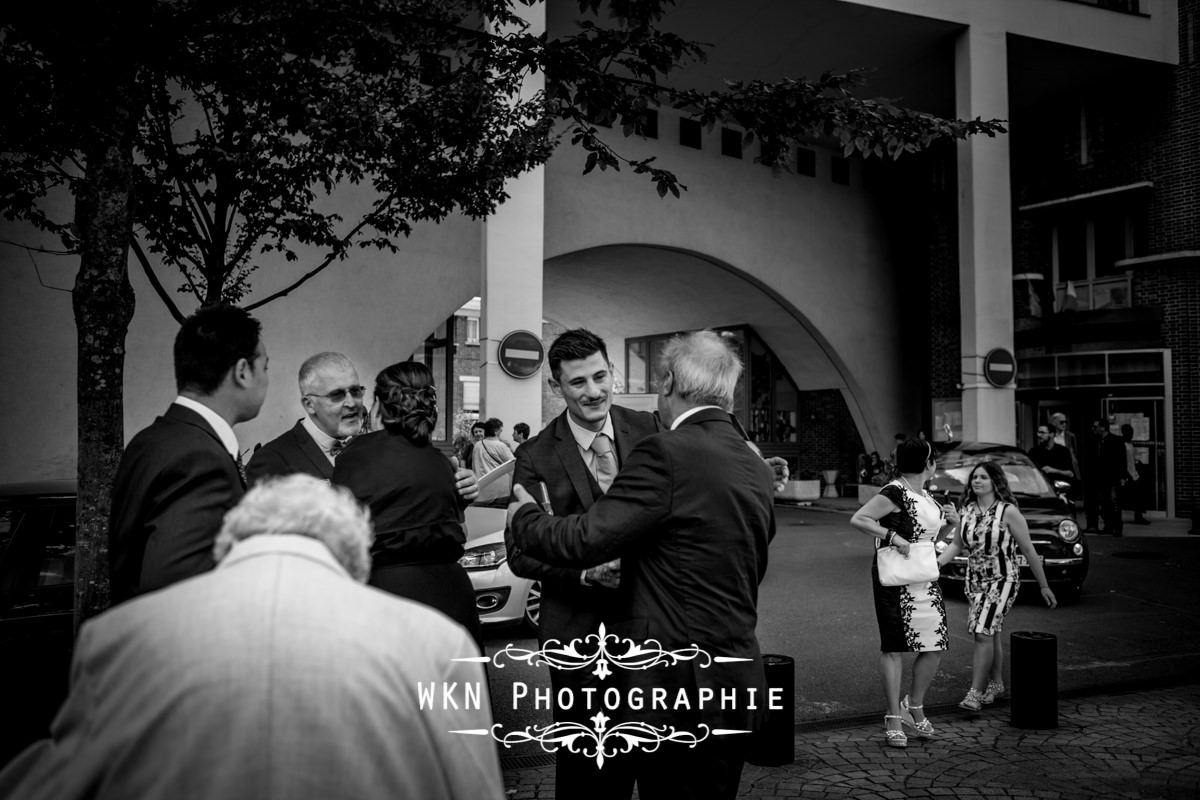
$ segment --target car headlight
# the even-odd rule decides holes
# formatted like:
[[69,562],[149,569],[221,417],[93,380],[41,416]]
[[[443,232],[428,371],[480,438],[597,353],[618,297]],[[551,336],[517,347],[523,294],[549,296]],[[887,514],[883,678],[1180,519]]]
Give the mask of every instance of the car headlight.
[[1058,534],[1064,541],[1069,543],[1078,540],[1080,533],[1077,524],[1073,520],[1065,519],[1058,524]]
[[459,564],[465,569],[470,570],[493,569],[499,567],[506,559],[506,549],[503,543],[488,545],[467,549],[464,554],[459,560]]

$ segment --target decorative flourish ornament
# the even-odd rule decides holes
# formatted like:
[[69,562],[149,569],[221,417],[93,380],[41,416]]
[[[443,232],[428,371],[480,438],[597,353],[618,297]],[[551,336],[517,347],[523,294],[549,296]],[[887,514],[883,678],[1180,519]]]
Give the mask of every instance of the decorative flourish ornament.
[[[497,668],[504,668],[502,656],[535,667],[544,665],[567,671],[582,670],[594,665],[593,674],[603,681],[613,673],[609,665],[628,670],[645,670],[662,665],[674,666],[682,662],[695,660],[698,668],[707,668],[715,661],[746,661],[751,659],[714,658],[704,650],[695,645],[675,650],[664,650],[658,640],[649,639],[642,643],[607,632],[602,622],[597,632],[564,645],[560,640],[547,640],[545,646],[537,650],[530,650],[509,644],[493,656],[492,661]],[[622,652],[622,645],[628,645]]]

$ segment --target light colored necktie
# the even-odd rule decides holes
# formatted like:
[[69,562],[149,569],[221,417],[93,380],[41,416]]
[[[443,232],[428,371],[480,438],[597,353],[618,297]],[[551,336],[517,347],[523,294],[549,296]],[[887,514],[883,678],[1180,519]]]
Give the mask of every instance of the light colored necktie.
[[605,434],[598,434],[593,440],[590,448],[595,456],[595,476],[603,492],[607,493],[618,471],[615,454],[612,445],[612,441]]

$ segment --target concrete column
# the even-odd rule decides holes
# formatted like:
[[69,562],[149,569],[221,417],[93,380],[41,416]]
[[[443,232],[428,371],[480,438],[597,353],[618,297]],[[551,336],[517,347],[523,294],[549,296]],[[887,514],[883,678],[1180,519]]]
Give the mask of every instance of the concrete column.
[[[1012,384],[1005,388],[993,388],[983,377],[984,356],[994,348],[1013,349],[1012,262],[1012,217],[1009,139],[1005,134],[994,138],[980,136],[958,144],[958,212],[962,369],[963,441],[987,441],[1006,444],[1016,444],[1015,392]],[[1006,38],[1003,28],[971,26],[960,35],[956,45],[956,113],[959,118],[1009,119]]]
[[[483,360],[480,372],[480,419],[495,417],[504,421],[506,427],[503,436],[507,438],[513,424],[524,421],[535,431],[541,428],[541,386],[548,372],[547,366],[535,377],[517,380],[508,375],[499,367],[498,350],[500,341],[508,332],[526,329],[541,338],[542,326],[545,196],[543,167],[538,167],[507,183],[508,199],[484,222],[480,335]],[[535,34],[545,33],[545,3],[528,6],[517,4],[518,13],[530,24],[530,31]],[[545,87],[541,72],[527,78],[522,89],[522,97],[530,96]]]

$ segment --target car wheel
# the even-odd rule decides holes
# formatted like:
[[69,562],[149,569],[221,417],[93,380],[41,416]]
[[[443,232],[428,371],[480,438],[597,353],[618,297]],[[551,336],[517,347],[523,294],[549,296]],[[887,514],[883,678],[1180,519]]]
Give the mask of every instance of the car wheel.
[[532,631],[536,633],[539,627],[541,598],[541,586],[539,581],[535,581],[530,584],[526,599],[524,615],[524,619],[526,624]]

